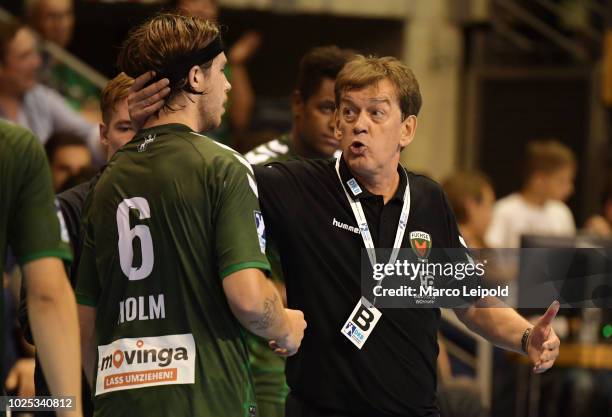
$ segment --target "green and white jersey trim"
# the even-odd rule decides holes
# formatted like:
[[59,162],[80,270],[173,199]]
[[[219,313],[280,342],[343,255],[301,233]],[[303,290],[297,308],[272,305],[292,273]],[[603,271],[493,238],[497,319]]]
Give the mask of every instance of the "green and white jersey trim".
[[290,146],[288,144],[288,136],[283,136],[280,138],[272,140],[261,145],[248,152],[245,156],[248,162],[254,165],[262,164],[274,159],[290,154],[291,150]]

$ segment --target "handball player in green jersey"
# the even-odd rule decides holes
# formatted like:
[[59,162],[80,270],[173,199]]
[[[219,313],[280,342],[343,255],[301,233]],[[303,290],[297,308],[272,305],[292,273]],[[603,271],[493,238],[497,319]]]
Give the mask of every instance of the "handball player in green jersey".
[[161,14],[134,30],[124,45],[119,58],[120,69],[132,76],[152,70],[169,81],[169,100],[111,160],[87,201],[84,213],[84,239],[77,286],[84,363],[94,396],[94,416],[256,416],[257,410],[243,327],[267,340],[279,355],[292,355],[298,350],[306,324],[301,312],[283,308],[280,294],[264,274],[270,270],[265,254],[265,229],[257,198],[258,190],[251,167],[242,156],[200,134],[219,125],[230,86],[223,71],[226,61],[217,26],[200,18]]

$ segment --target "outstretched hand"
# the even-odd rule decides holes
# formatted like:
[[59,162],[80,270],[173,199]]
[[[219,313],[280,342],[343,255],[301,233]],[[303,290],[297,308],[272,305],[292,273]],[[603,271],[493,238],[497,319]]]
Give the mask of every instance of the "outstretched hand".
[[560,341],[552,327],[552,322],[559,310],[560,305],[558,301],[554,301],[549,307],[544,315],[540,317],[531,331],[527,345],[527,354],[533,366],[534,373],[542,373],[551,368],[559,354]]

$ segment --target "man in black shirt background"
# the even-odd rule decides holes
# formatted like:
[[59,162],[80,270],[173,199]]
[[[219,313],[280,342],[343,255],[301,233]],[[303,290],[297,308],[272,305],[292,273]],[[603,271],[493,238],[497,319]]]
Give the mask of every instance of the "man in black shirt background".
[[[291,390],[287,402],[286,415],[290,417],[406,416],[437,417],[436,390],[437,331],[440,319],[440,309],[377,309],[361,300],[361,249],[366,245],[379,248],[410,247],[411,234],[428,237],[432,248],[460,248],[464,246],[454,215],[440,186],[428,178],[407,172],[399,163],[401,150],[414,140],[421,100],[418,84],[411,71],[395,58],[359,58],[346,64],[336,79],[336,134],[341,143],[342,157],[337,161],[315,160],[274,163],[266,167],[255,167],[261,205],[268,230],[278,244],[286,282],[288,306],[302,310],[309,323],[300,352],[287,360],[287,380]],[[500,347],[527,354],[535,372],[542,372],[550,368],[558,355],[560,342],[550,325],[560,306],[556,301],[534,326],[510,308],[490,308],[496,300],[482,299],[468,308],[455,310],[458,317],[472,330]],[[163,86],[160,82],[132,95],[131,117],[138,120],[148,115],[147,108],[155,106]],[[365,340],[357,344],[346,329],[358,312],[372,318]]]

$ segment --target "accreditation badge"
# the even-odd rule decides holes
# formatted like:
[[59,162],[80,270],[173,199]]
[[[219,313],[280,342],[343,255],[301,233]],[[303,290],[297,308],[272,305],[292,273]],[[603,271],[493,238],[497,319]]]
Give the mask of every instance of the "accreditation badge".
[[382,315],[382,313],[368,301],[365,297],[361,297],[348,319],[342,328],[341,333],[349,339],[357,348],[361,349],[367,340]]

